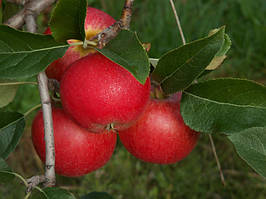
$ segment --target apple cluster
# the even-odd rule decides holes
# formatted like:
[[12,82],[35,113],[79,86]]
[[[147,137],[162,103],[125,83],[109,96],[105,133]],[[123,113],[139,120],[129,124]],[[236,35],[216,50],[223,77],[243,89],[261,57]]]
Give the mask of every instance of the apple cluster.
[[[181,94],[178,93],[167,99],[161,100],[150,98],[150,93],[151,85],[149,77],[144,84],[139,83],[128,71],[104,56],[92,49],[85,49],[80,46],[71,46],[66,52],[64,56],[50,64],[46,70],[47,76],[50,78],[57,79],[60,83],[60,96],[62,104],[62,108],[52,108],[53,125],[54,129],[55,155],[55,169],[58,174],[71,177],[84,175],[101,167],[106,164],[113,154],[116,144],[118,133],[122,143],[128,151],[136,157],[144,161],[159,164],[166,164],[175,163],[186,157],[192,150],[196,144],[199,134],[185,125],[180,113],[180,103]],[[89,39],[114,23],[115,21],[111,16],[95,8],[88,7],[85,24],[86,39]],[[45,151],[44,128],[42,111],[39,111],[32,124],[32,138],[34,146],[42,161],[45,161]],[[49,27],[44,34],[51,34]],[[69,44],[78,40],[69,40]]]

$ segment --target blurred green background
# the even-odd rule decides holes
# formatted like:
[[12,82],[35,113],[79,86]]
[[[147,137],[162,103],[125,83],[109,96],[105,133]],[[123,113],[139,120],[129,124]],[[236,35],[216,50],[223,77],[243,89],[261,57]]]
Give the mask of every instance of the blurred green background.
[[[105,191],[111,194],[116,199],[175,199],[179,198],[186,199],[210,198],[219,199],[229,198],[242,199],[266,199],[266,180],[259,176],[238,157],[231,143],[222,135],[213,135],[225,178],[226,186],[222,185],[213,152],[207,135],[201,135],[198,145],[186,159],[174,165],[156,165],[142,162],[129,154],[119,141],[115,152],[108,164],[97,171],[80,178],[67,178],[58,176],[57,181],[58,185],[69,190],[78,196],[93,191]],[[266,0],[175,0],[175,5],[180,17],[185,37],[188,42],[207,35],[210,30],[226,24],[226,30],[232,41],[232,46],[224,63],[218,70],[210,74],[207,78],[226,76],[252,79],[265,84],[266,80],[266,20]],[[169,50],[182,44],[171,7],[168,0],[135,0],[131,29],[138,32],[140,39],[144,42],[151,43],[150,57],[158,58]],[[42,173],[42,164],[36,155],[31,144],[30,125],[33,114],[28,117],[28,124],[22,139],[16,150],[8,159],[9,165],[17,172],[26,177]],[[19,88],[14,101],[9,105],[10,109],[18,110],[24,112],[34,105],[39,103],[37,86],[25,85]],[[118,20],[125,0],[88,0],[90,6],[104,10]],[[18,182],[13,185],[0,185],[0,199],[12,199],[23,198],[25,188]],[[39,32],[43,32],[47,25],[49,17],[49,8],[38,17]],[[3,13],[3,21],[17,11],[19,7],[8,5]]]

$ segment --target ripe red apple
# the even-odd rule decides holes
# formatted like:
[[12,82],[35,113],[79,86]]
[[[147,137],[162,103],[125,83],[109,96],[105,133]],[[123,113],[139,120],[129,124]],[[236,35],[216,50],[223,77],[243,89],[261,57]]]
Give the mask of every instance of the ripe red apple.
[[[107,132],[107,131],[98,134],[92,133],[81,127],[71,120],[69,116],[61,109],[53,108],[52,112],[54,129],[55,157],[55,170],[58,174],[71,177],[84,175],[101,167],[106,164],[112,155],[116,144],[117,135],[111,131]],[[34,120],[32,126],[32,138],[34,146],[39,156],[44,163],[45,161],[45,152],[44,129],[42,111],[39,111]]]
[[[95,53],[96,51],[95,50],[91,48],[85,49],[81,46],[71,46],[73,47],[69,47],[64,56],[50,64],[46,70],[46,73],[49,78],[58,79],[56,80],[60,81],[63,74],[69,65],[75,61],[91,53]],[[84,25],[85,25],[86,39],[89,39],[99,33],[106,28],[113,24],[115,21],[113,18],[104,12],[100,10],[90,7],[88,7]],[[44,33],[45,34],[51,34],[51,31],[49,27]],[[68,40],[68,43],[79,42],[78,40]]]
[[133,122],[137,120],[140,115],[144,110],[148,102],[150,93],[150,81],[149,77],[144,85],[140,84],[128,71],[99,53],[95,54],[92,54],[80,59],[72,64],[64,74],[60,84],[60,92],[63,108],[82,126],[94,132],[99,132],[111,126],[118,130],[126,128]]
[[151,99],[144,113],[136,123],[128,129],[119,132],[120,140],[128,151],[136,157],[146,162],[161,164],[169,164],[178,162],[187,156],[192,150],[196,144],[200,134],[192,130],[187,126],[184,123],[180,113],[180,106],[179,102],[180,98],[180,94],[166,100],[159,100]]

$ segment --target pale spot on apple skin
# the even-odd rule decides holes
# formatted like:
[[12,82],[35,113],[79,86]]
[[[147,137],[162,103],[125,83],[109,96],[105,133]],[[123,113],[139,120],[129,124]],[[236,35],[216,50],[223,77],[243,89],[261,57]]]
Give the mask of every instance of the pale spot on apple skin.
[[95,36],[102,31],[104,30],[100,29],[94,29],[91,27],[89,25],[85,31],[86,33],[86,39],[88,40],[93,37]]

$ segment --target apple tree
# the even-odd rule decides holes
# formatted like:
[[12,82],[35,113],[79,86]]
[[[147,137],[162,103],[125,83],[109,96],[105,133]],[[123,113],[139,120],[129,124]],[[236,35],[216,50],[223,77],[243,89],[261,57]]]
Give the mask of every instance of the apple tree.
[[[223,134],[232,142],[239,156],[261,176],[266,177],[266,87],[253,81],[236,78],[221,78],[204,80],[204,76],[220,67],[231,45],[230,37],[225,33],[225,26],[210,30],[206,37],[186,43],[177,14],[175,15],[177,20],[183,42],[180,47],[174,48],[157,58],[152,58],[148,56],[149,45],[143,43],[138,37],[138,33],[130,31],[130,22],[134,0],[126,0],[121,17],[118,21],[110,19],[109,24],[99,29],[92,35],[87,32],[87,23],[93,23],[95,16],[88,20],[88,0],[58,0],[53,9],[49,25],[51,30],[49,34],[37,34],[36,16],[43,10],[53,4],[56,0],[20,1],[24,6],[17,14],[9,18],[0,28],[0,183],[8,183],[14,178],[20,179],[26,187],[26,198],[75,198],[73,194],[56,186],[55,172],[59,173],[59,164],[63,174],[67,159],[61,158],[63,162],[56,164],[56,141],[58,136],[66,137],[64,129],[59,131],[62,126],[60,122],[65,117],[68,122],[68,129],[73,129],[83,137],[77,142],[80,146],[87,135],[93,137],[93,143],[107,142],[98,129],[104,130],[107,135],[113,134],[112,140],[118,134],[126,148],[135,156],[145,161],[156,163],[174,163],[182,159],[189,154],[196,144],[199,133],[203,136],[209,136],[212,140],[212,135]],[[34,176],[26,179],[10,169],[6,162],[7,157],[14,151],[22,136],[28,114],[42,107],[37,120],[33,124],[33,141],[38,152],[45,165],[45,174],[38,176]],[[92,56],[101,57],[98,65],[111,62],[115,66],[107,71],[123,70],[123,84],[134,83],[129,85],[127,89],[120,87],[116,89],[108,85],[104,92],[111,92],[103,98],[99,93],[95,94],[98,102],[102,99],[102,105],[98,107],[94,104],[85,104],[94,91],[86,92],[86,87],[94,80],[93,86],[96,91],[101,91],[100,85],[106,80],[110,73],[100,82],[92,76],[87,76],[87,72],[81,72],[70,84],[66,76],[72,76],[75,72],[73,68],[89,57],[91,64]],[[96,128],[97,133],[91,132],[91,126],[101,126],[97,123],[87,127],[86,124],[99,116],[93,116],[81,124],[77,124],[87,111],[95,108],[105,107],[105,103],[110,103],[111,96],[117,96],[122,88],[123,106],[113,104],[108,111],[103,112],[101,117],[105,117],[112,111],[116,111],[119,116],[123,115],[124,108],[133,104],[138,98],[140,103],[126,112],[130,114],[140,106],[139,116],[132,121],[121,122],[122,119],[107,120],[101,128]],[[34,106],[24,114],[7,110],[7,105],[13,100],[18,86],[24,84],[37,84],[39,89],[41,104]],[[179,122],[167,128],[173,129],[178,128],[182,131],[183,141],[175,135],[176,131],[171,134],[171,144],[164,135],[165,128],[159,129],[167,124],[167,120],[159,115],[164,111],[157,111],[157,105],[161,103],[153,99],[152,105],[148,105],[151,88],[151,98],[163,98],[162,103],[170,102],[168,108],[174,123],[177,118]],[[47,71],[48,66],[65,57],[74,59],[75,64],[71,65],[71,70],[63,71],[63,80],[51,78]],[[54,100],[60,101],[60,96],[67,112],[76,111],[75,122],[59,110],[55,115],[52,106]],[[92,192],[80,198],[113,198],[105,192]],[[77,49],[84,55],[74,58],[73,54],[67,54],[70,49]],[[83,92],[72,94],[75,98],[73,103],[66,100],[76,88]],[[152,118],[147,112],[140,116],[146,106],[150,110],[156,110]],[[104,150],[95,149],[98,159],[102,159],[105,154]],[[109,159],[116,144],[112,141],[112,146],[106,159]],[[68,154],[75,153],[75,148],[70,147]],[[172,105],[170,101],[177,95],[178,99]],[[127,94],[125,90],[131,90],[134,96]],[[88,170],[84,173],[93,171],[102,165]],[[138,97],[137,89],[144,93]],[[156,152],[156,145],[163,143]],[[73,143],[75,139],[70,138],[68,143]],[[69,109],[70,104],[75,104],[73,109]],[[148,132],[149,128],[155,128],[155,131]],[[92,66],[87,70],[93,70],[97,67]],[[167,152],[173,144],[173,151]],[[158,125],[150,127],[146,123]],[[170,157],[174,152],[178,157]],[[160,140],[150,142],[151,138]],[[91,160],[96,157],[87,155]],[[147,130],[147,135],[140,134]],[[68,147],[62,143],[61,148]],[[95,55],[88,56],[92,51]],[[124,127],[119,130],[119,124]],[[105,73],[101,71],[102,78]],[[43,148],[38,150],[40,144]],[[140,133],[137,129],[142,129]],[[89,166],[94,163],[89,162]]]

